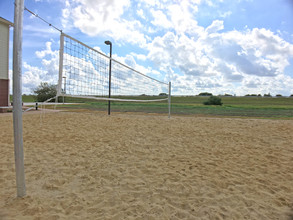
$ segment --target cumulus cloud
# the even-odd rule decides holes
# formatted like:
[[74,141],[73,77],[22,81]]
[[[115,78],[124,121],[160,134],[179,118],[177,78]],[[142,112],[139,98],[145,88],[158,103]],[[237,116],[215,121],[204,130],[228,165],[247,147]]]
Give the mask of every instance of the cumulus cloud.
[[241,32],[237,31],[227,32],[216,36],[216,42],[221,42],[220,46],[215,44],[211,50],[213,55],[233,64],[240,73],[259,76],[270,76],[272,77],[283,73],[285,67],[289,65],[289,60],[293,55],[293,45],[285,41],[270,31],[265,29],[254,28],[254,29]]
[[228,17],[233,13],[231,11],[228,11],[220,13],[220,17],[224,18]]
[[138,53],[131,52],[130,55],[131,55],[137,59],[137,60],[146,61],[147,57],[146,55],[142,54],[136,54]]
[[121,42],[126,42],[143,46],[146,42],[144,34],[140,31],[142,28],[140,21],[136,20],[128,20],[123,18],[124,13],[130,6],[130,0],[113,0],[109,1],[99,0],[76,0],[70,2],[70,6],[63,10],[63,22],[64,28],[72,23],[74,26],[76,28],[90,36],[107,36]]
[[144,11],[142,9],[138,9],[140,10],[137,10],[137,15],[143,19],[147,19],[146,18],[144,14]]
[[217,32],[224,29],[223,21],[218,20],[214,20],[211,25],[206,28],[206,32],[209,34]]
[[[249,28],[229,30],[225,30],[225,18],[232,15],[232,7],[223,11],[217,10],[220,4],[229,4],[233,1],[189,0],[176,1],[162,0],[141,0],[137,1],[125,0],[65,0],[65,7],[62,12],[62,19],[63,29],[67,30],[75,28],[88,35],[113,38],[119,45],[128,43],[140,47],[139,52],[133,52],[123,57],[117,57],[123,62],[140,71],[172,82],[174,94],[195,94],[205,90],[217,93],[243,94],[248,93],[261,93],[276,92],[281,93],[292,88],[292,77],[284,75],[285,68],[291,65],[290,61],[293,57],[293,44],[286,41],[279,35],[272,31],[264,28]],[[42,60],[43,68],[40,72],[27,64],[25,68],[27,72],[25,82],[29,83],[35,72],[45,77],[56,74],[58,70],[58,55],[56,51],[52,51],[51,43],[47,41],[45,50],[36,52],[36,56]],[[209,25],[203,26],[198,23],[197,17],[200,5],[211,6],[216,15]],[[160,72],[160,74],[152,68],[137,64],[137,62],[144,62],[151,61]]]
[[185,33],[192,34],[196,33],[199,27],[197,24],[197,22],[194,18],[194,14],[196,14],[198,10],[197,3],[195,3],[191,1],[185,1],[187,0],[183,1],[179,4],[173,4],[169,6],[168,7],[168,12],[171,18],[172,26],[173,24],[173,29],[178,33]]
[[173,72],[174,73],[171,73],[170,77],[172,84],[172,94],[177,95],[194,95],[204,91],[212,92],[214,94],[222,94],[229,93],[233,92],[233,85],[225,82],[223,80],[220,76],[215,76],[207,78],[203,78],[190,75],[189,76],[185,75],[180,75]]
[[[221,82],[222,87],[231,86],[230,83],[237,83],[241,85],[242,91],[255,88],[264,91],[269,90],[265,83],[267,81],[271,82],[268,86],[272,86],[276,79],[281,80],[284,75],[284,69],[290,64],[289,59],[293,57],[293,45],[287,42],[269,30],[256,28],[242,31],[236,31],[218,32],[225,29],[222,21],[216,20],[205,29],[198,29],[197,38],[191,37],[181,33],[166,32],[162,37],[156,37],[149,45],[149,50],[148,59],[152,60],[161,70],[166,72],[170,68],[174,69],[177,68],[181,74],[187,77],[192,76],[198,78],[192,78],[193,82],[192,87],[213,88],[221,87],[216,83],[211,82]],[[191,84],[186,82],[184,78],[175,79],[178,83],[179,87],[184,87],[188,90]],[[186,83],[182,86],[182,82]],[[218,91],[223,91],[219,88]]]
[[213,65],[210,59],[205,53],[205,51],[200,49],[199,42],[194,41],[186,36],[184,35],[177,36],[172,32],[168,32],[162,37],[156,37],[153,41],[149,46],[149,51],[148,58],[154,62],[161,70],[166,71],[169,67],[174,68],[179,68],[184,74],[202,76],[208,74],[204,71]]
[[[161,78],[162,76],[160,72],[150,67],[146,67],[137,63],[135,60],[135,57],[144,61],[146,59],[144,55],[132,53],[123,57],[120,57],[116,54],[113,55],[113,58],[118,61],[126,65],[147,76],[154,77],[159,80],[163,81],[165,80]],[[144,58],[139,58],[139,57],[143,57]]]
[[41,51],[36,51],[35,53],[38,58],[43,58],[47,55],[55,55],[53,54],[57,52],[53,52],[51,48],[52,42],[46,42],[46,49]]
[[161,27],[167,29],[172,27],[172,24],[164,13],[160,10],[153,10],[152,8],[151,12],[154,19],[153,20],[151,23],[155,26],[157,27]]
[[276,94],[287,94],[289,95],[293,93],[293,89],[292,86],[293,80],[291,77],[284,75],[279,75],[273,78],[271,77],[260,77],[250,76],[245,78],[242,83],[241,87],[237,88],[238,92],[238,93],[249,94],[269,94],[267,93]]
[[37,87],[42,81],[45,74],[45,71],[37,67],[32,66],[24,62],[23,65],[24,71],[22,76],[22,80],[23,88],[24,88],[23,93],[28,94],[32,93],[32,89]]
[[32,93],[32,89],[37,87],[41,82],[47,82],[51,84],[57,84],[58,77],[59,71],[59,51],[55,50],[54,52],[51,48],[52,42],[46,42],[46,49],[40,51],[36,51],[36,55],[40,60],[42,67],[37,66],[33,66],[29,64],[26,62],[23,63],[23,73],[22,78],[23,88],[23,93],[29,94]]

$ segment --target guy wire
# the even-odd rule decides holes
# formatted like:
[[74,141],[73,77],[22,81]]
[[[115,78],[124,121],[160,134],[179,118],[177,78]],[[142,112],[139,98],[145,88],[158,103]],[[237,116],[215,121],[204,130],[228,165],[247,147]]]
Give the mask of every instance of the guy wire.
[[62,33],[62,30],[53,25],[41,17],[37,14],[36,14],[30,10],[28,8],[24,7],[24,10],[28,11],[30,13],[41,20],[46,23],[50,26],[57,30],[58,31]]

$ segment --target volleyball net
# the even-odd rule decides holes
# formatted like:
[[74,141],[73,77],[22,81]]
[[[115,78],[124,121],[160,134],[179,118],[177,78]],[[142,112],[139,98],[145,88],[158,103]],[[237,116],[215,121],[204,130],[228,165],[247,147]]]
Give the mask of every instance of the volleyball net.
[[[160,81],[144,74],[124,64],[77,40],[61,32],[60,41],[59,77],[57,91],[57,96],[62,96],[84,98],[100,100],[117,101],[146,102],[163,101],[167,100],[170,106],[170,100],[171,84]],[[111,82],[109,75],[110,61],[111,59]]]

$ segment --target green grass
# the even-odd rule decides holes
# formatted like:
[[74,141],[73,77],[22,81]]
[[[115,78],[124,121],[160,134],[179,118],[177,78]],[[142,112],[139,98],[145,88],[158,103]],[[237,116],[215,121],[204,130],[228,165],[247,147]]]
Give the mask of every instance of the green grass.
[[[174,96],[172,99],[171,112],[172,114],[187,115],[192,115],[234,117],[262,118],[281,119],[293,119],[293,98],[279,97],[221,97],[223,104],[222,106],[208,106],[203,104],[209,97],[190,96],[178,97]],[[136,112],[153,113],[168,114],[168,106],[167,101],[146,103],[132,102],[123,102],[111,101],[111,111],[116,112]],[[78,105],[66,105],[58,106],[58,108],[72,111],[81,110],[107,111],[108,107],[108,101],[98,101],[94,100],[65,97],[65,102],[70,103],[81,103]],[[165,98],[163,97],[153,97],[143,96],[135,97],[131,96],[129,97],[122,97],[126,99],[150,99]],[[23,102],[35,102],[35,96],[31,95],[23,95]]]
[[[209,106],[203,105],[203,101],[207,101],[208,97],[188,96],[184,97],[172,97],[172,103],[171,110],[172,114],[193,115],[213,116],[236,117],[261,118],[288,119],[293,119],[293,98],[288,98],[282,97],[278,98],[268,97],[222,97],[223,106]],[[159,102],[142,103],[132,102],[117,102],[111,101],[111,111],[116,112],[134,112],[157,113],[168,114],[168,108],[167,101]],[[66,105],[59,108],[70,110],[82,109],[102,111],[107,112],[108,101],[100,101],[66,98],[66,102],[83,102],[79,105]],[[138,98],[145,99],[150,98],[142,96]],[[127,97],[128,99],[132,98],[133,99],[138,97]],[[151,98],[157,98],[156,96]]]
[[[35,102],[36,101],[36,97],[33,95],[22,95],[22,101],[25,102]],[[13,99],[13,97],[11,94],[10,96],[10,100],[12,103]]]

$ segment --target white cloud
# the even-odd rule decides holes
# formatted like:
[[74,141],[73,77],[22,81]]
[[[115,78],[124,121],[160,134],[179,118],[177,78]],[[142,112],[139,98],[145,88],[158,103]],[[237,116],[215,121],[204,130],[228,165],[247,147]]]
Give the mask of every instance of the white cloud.
[[97,0],[76,0],[71,2],[71,6],[63,10],[63,25],[68,25],[71,21],[74,26],[84,33],[90,36],[96,36],[98,35],[111,37],[117,41],[124,42],[141,45],[141,46],[145,45],[146,41],[144,34],[140,30],[143,28],[141,24],[138,20],[127,20],[123,18],[123,14],[130,6],[130,0],[113,0],[109,1]]
[[223,21],[218,20],[214,20],[211,25],[206,28],[206,32],[209,34],[211,34],[219,31],[224,29],[224,26]]
[[229,17],[232,13],[232,11],[228,11],[220,13],[220,17],[223,18]]
[[144,3],[147,7],[158,8],[158,9],[162,9],[166,7],[167,4],[168,6],[168,0],[140,0],[140,2]]
[[137,60],[146,61],[147,57],[146,55],[142,54],[137,54],[133,52],[131,52],[130,55],[131,55],[137,59]]
[[157,27],[161,27],[167,29],[173,26],[172,25],[171,23],[165,14],[160,10],[153,10],[152,8],[151,12],[154,19],[151,23],[155,26]]
[[137,9],[137,15],[143,19],[146,19],[146,17],[145,17],[143,9],[139,9],[138,11]]
[[36,56],[39,58],[43,58],[47,55],[53,55],[54,53],[51,48],[51,46],[52,42],[46,42],[46,49],[41,51],[36,51]]
[[279,75],[273,78],[271,77],[261,77],[249,76],[244,79],[243,82],[242,86],[238,88],[238,93],[247,94],[267,94],[269,93],[273,95],[279,94],[288,95],[293,94],[293,87],[292,89],[293,80],[291,77],[284,75]]
[[289,58],[293,56],[293,45],[286,42],[278,36],[268,30],[255,28],[252,30],[248,30],[245,32],[231,31],[233,32],[227,32],[217,36],[217,42],[221,42],[221,45],[213,45],[213,51],[214,55],[232,63],[237,67],[238,71],[248,75],[267,76],[275,76],[283,73],[285,67],[289,65]]
[[242,32],[236,30],[227,32],[218,33],[219,30],[223,30],[224,26],[222,21],[215,20],[210,26],[205,29],[197,29],[202,31],[198,33],[198,38],[190,37],[182,33],[178,33],[168,32],[161,37],[157,37],[148,46],[149,53],[147,58],[154,62],[160,70],[166,72],[172,69],[179,69],[180,73],[179,77],[175,77],[173,85],[178,87],[178,92],[182,92],[184,87],[187,93],[195,90],[194,87],[201,88],[217,89],[219,92],[230,93],[223,88],[231,88],[238,92],[242,91],[241,94],[245,91],[258,89],[259,93],[270,90],[277,92],[275,88],[286,88],[283,92],[290,90],[290,84],[281,81],[285,79],[291,82],[292,78],[284,76],[284,69],[290,64],[289,59],[293,57],[293,45],[287,42],[269,30],[255,28],[251,30],[247,29]]
[[149,46],[149,51],[148,58],[157,64],[160,69],[164,71],[167,71],[169,67],[174,68],[179,68],[184,74],[191,75],[203,75],[208,74],[204,71],[208,69],[208,67],[213,65],[210,60],[210,59],[200,48],[199,42],[193,40],[184,35],[176,35],[172,32],[168,32],[162,37],[156,37],[153,41]]
[[28,94],[32,93],[32,89],[37,87],[41,82],[47,82],[51,84],[57,84],[59,72],[59,51],[53,51],[51,48],[52,42],[46,42],[46,49],[40,51],[36,51],[36,54],[37,58],[41,59],[41,63],[42,65],[41,67],[37,66],[33,66],[29,64],[26,62],[23,63],[23,73],[22,77],[23,89],[23,93]]
[[[264,28],[255,28],[249,29],[247,25],[243,30],[236,29],[229,31],[225,30],[224,20],[232,14],[233,7],[223,8],[218,6],[229,4],[233,1],[214,0],[184,0],[180,1],[166,0],[141,0],[137,1],[125,0],[66,0],[62,12],[62,18],[63,30],[76,31],[80,31],[90,36],[113,38],[117,46],[131,44],[131,51],[133,46],[139,46],[139,52],[130,52],[123,57],[117,57],[123,62],[146,74],[172,81],[174,94],[194,94],[204,91],[211,91],[216,94],[221,93],[239,94],[252,93],[285,93],[292,92],[292,78],[283,74],[287,66],[292,65],[293,51],[293,44],[285,41],[280,34]],[[30,85],[34,77],[43,79],[58,73],[58,53],[51,48],[51,42],[47,42],[45,49],[35,52],[36,56],[41,59],[42,67],[36,69],[26,63],[24,72],[26,85]],[[215,19],[207,26],[201,26],[197,21],[200,5],[212,7]],[[29,34],[38,36],[50,34],[48,30],[39,30],[26,24],[24,31],[34,30]],[[151,60],[161,72],[159,73],[152,68],[137,64],[136,61],[146,63]]]
[[168,12],[171,18],[171,21],[173,25],[174,30],[178,33],[185,33],[183,32],[190,33],[194,33],[196,32],[198,28],[197,21],[193,18],[194,14],[196,14],[198,10],[198,6],[193,3],[185,0],[185,1],[180,2],[180,4],[175,4],[168,6]]
[[30,65],[25,62],[23,64],[23,69],[24,69],[22,77],[23,93],[26,94],[30,94],[32,93],[32,89],[36,88],[43,80],[44,75],[45,77],[46,71],[43,70],[37,67],[30,66]]

